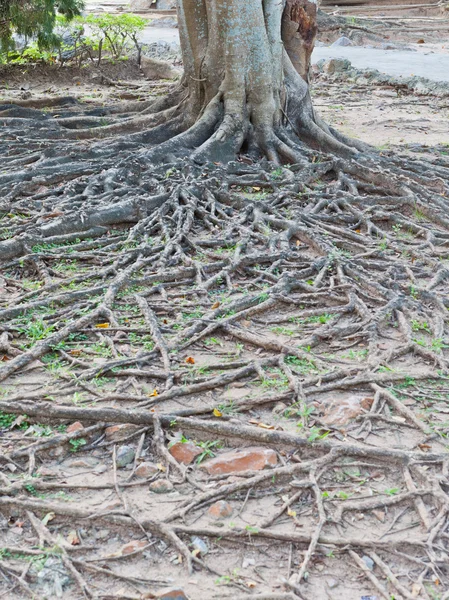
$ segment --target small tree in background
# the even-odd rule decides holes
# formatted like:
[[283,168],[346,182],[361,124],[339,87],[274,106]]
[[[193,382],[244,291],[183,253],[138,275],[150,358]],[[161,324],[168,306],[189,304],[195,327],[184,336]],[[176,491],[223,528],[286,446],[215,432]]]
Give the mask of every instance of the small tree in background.
[[55,26],[57,12],[63,15],[69,20],[76,16],[80,15],[84,4],[83,0],[0,0],[0,51],[6,51],[14,47],[13,32],[28,38],[35,37],[40,48],[48,48],[57,43],[57,39],[53,31]]

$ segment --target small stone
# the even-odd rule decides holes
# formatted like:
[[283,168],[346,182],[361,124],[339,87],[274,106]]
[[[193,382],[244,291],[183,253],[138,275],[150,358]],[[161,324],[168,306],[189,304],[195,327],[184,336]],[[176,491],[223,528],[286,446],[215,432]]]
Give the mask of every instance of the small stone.
[[136,469],[135,474],[137,477],[146,479],[154,475],[160,471],[157,466],[150,462],[141,462]]
[[94,471],[96,474],[100,474],[104,473],[108,471],[108,467],[107,466],[103,464],[100,464],[95,467]]
[[351,66],[350,60],[345,59],[330,59],[324,63],[323,71],[328,74],[332,74],[348,70]]
[[328,589],[333,589],[339,586],[339,581],[335,579],[331,579],[327,581],[327,586],[330,588]]
[[84,429],[83,425],[78,421],[77,421],[68,426],[66,430],[66,433],[70,434],[81,430]]
[[168,480],[166,479],[159,479],[152,482],[149,487],[150,491],[160,494],[168,493],[172,491],[173,491],[174,487],[172,483]]
[[352,46],[353,44],[353,42],[348,37],[344,36],[343,36],[338,39],[332,44],[331,43],[331,47],[339,47]]
[[204,555],[208,553],[209,549],[205,541],[200,538],[196,536],[195,536],[191,538],[193,547],[201,553],[201,555]]
[[196,457],[202,453],[202,450],[192,442],[177,442],[170,446],[169,451],[172,456],[180,463],[185,464],[189,464],[193,462]]
[[372,512],[378,521],[383,522],[381,523],[385,522],[385,512],[381,510],[375,509],[373,509]]
[[207,515],[212,518],[217,520],[225,518],[231,516],[233,512],[233,507],[227,502],[223,500],[216,502],[209,507]]
[[183,590],[179,588],[167,588],[160,590],[156,593],[155,598],[158,600],[188,600],[187,596]]
[[216,475],[240,472],[250,470],[261,470],[267,467],[271,467],[277,465],[277,456],[275,451],[269,448],[255,447],[243,448],[229,452],[224,453],[206,462],[202,466],[211,475]]
[[345,425],[369,409],[373,402],[373,398],[354,395],[351,395],[345,398],[334,399],[327,406],[324,417],[321,419],[323,423],[330,425],[338,426]]
[[134,448],[130,446],[125,445],[118,448],[116,455],[116,464],[118,468],[124,468],[133,461],[135,456],[135,452]]
[[176,79],[180,76],[181,72],[170,64],[168,62],[153,58],[142,56],[141,59],[141,69],[145,77],[150,80],[169,79]]
[[362,557],[362,561],[364,562],[368,569],[372,571],[374,568],[374,561],[369,557],[365,555],[363,556]]
[[121,425],[116,425],[105,428],[105,436],[108,441],[119,441],[135,432],[139,429],[139,425],[127,424],[119,424]]

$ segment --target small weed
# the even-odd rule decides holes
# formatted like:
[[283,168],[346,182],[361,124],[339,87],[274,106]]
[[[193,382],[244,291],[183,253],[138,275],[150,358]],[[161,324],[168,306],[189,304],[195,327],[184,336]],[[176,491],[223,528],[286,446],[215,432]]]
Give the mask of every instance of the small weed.
[[212,441],[196,442],[196,445],[204,451],[195,459],[198,465],[206,458],[213,458],[216,454],[212,451],[212,447],[218,449],[222,447],[222,442],[215,440],[217,441]]
[[81,448],[87,444],[87,442],[84,438],[80,438],[78,439],[72,439],[69,441],[70,447],[70,451],[73,452],[78,452]]

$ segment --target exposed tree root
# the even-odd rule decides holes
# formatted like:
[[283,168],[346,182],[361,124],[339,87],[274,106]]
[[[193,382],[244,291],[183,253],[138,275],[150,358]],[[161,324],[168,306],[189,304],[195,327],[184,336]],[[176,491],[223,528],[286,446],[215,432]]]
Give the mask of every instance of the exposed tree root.
[[[257,579],[259,598],[311,597],[318,564],[334,551],[343,565],[348,557],[380,595],[426,598],[437,572],[441,586],[448,586],[448,469],[444,401],[448,396],[448,357],[449,161],[443,156],[432,160],[362,153],[312,114],[287,112],[282,128],[251,133],[272,161],[255,162],[249,151],[222,168],[214,159],[242,147],[242,124],[234,128],[217,96],[194,125],[158,147],[147,147],[161,131],[133,133],[107,142],[77,141],[72,120],[50,125],[51,115],[6,116],[0,146],[3,153],[1,234],[0,379],[2,383],[1,414],[51,428],[51,437],[31,440],[14,428],[3,433],[0,511],[9,518],[12,507],[27,523],[29,538],[48,546],[58,542],[57,533],[103,521],[175,549],[181,568],[217,570],[213,554],[192,553],[192,535],[205,537],[217,549],[254,547],[254,540],[276,545],[280,557],[292,547],[291,568],[278,576],[288,579],[287,592],[272,591]],[[272,470],[241,472],[235,481],[225,475],[209,476],[203,467],[178,465],[168,449],[167,441],[182,435],[219,454],[215,441],[231,446],[262,445],[276,449],[279,462]],[[76,449],[81,457],[93,449],[117,467],[115,444],[138,445],[138,455],[162,463],[156,475],[136,480],[137,457],[126,477],[118,467],[88,482],[58,475],[37,477],[54,451]],[[108,568],[90,563],[90,538],[80,546],[64,547],[63,565],[83,593],[96,595],[96,579],[108,580]],[[141,504],[136,489],[166,475],[183,494],[174,505],[149,493]],[[222,498],[240,507],[235,528],[212,526],[203,511]],[[2,555],[0,569],[23,595],[39,590],[33,571],[20,578],[13,557]],[[370,400],[366,408],[343,424],[332,417],[332,399],[342,401],[351,396]],[[137,425],[116,442],[102,434],[110,424]],[[142,585],[140,577],[113,571],[110,585]],[[31,496],[57,490],[74,494],[79,504]],[[248,582],[224,566],[219,572],[242,592]],[[332,156],[300,143],[318,135]],[[84,428],[69,434],[55,430],[56,426],[80,420]],[[151,545],[146,560],[153,570],[162,555]],[[257,498],[269,499],[261,516],[255,513]],[[367,573],[362,555],[371,557],[377,568]],[[53,512],[56,516],[42,527],[38,518]],[[113,509],[108,494],[115,492],[121,503]],[[372,528],[358,531],[364,518]],[[291,167],[274,164],[298,159]],[[138,562],[141,551],[126,559]],[[85,505],[87,489],[94,500]]]

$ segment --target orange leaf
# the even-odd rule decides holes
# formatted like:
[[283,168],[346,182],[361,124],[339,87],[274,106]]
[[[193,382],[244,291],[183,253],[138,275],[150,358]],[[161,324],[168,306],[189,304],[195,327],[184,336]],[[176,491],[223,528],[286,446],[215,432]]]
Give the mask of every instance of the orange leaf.
[[9,361],[10,360],[8,356],[7,355],[3,355],[0,360],[3,362]]
[[109,323],[107,322],[105,323],[100,323],[95,325],[96,328],[109,328]]
[[80,545],[80,540],[75,530],[71,530],[73,531],[70,531],[67,537],[67,541],[72,545]]
[[195,364],[195,362],[194,358],[189,356],[189,357],[186,358],[185,362],[188,364]]

